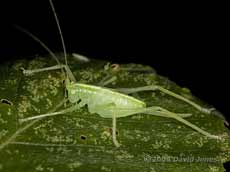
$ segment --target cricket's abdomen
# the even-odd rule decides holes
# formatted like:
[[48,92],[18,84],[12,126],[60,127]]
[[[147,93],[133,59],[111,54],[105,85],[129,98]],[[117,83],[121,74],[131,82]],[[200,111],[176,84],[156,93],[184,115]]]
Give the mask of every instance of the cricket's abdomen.
[[87,104],[90,109],[90,106],[98,106],[110,104],[114,104],[117,108],[142,108],[147,106],[144,102],[130,96],[113,91],[106,88],[102,88],[102,87],[84,84],[76,83],[71,83],[67,85],[68,95],[70,102],[75,103],[79,101],[80,99],[83,104]]

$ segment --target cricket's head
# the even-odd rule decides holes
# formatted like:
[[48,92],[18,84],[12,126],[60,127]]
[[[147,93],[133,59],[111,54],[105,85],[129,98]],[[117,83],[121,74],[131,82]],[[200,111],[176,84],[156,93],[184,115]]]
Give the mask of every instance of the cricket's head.
[[65,75],[64,74],[65,79],[64,77],[65,90],[65,94],[71,90],[71,85],[74,83],[76,83],[76,80],[73,74],[68,65],[63,65],[63,66],[65,70],[63,70]]
[[77,89],[78,85],[76,83],[69,80],[67,80],[66,87],[66,88],[68,95],[68,101],[70,101],[72,103],[77,103],[79,101],[78,96]]

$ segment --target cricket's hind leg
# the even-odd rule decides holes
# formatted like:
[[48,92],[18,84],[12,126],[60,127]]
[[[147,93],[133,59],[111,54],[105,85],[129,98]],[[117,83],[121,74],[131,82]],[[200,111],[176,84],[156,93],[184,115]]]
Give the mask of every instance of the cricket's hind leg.
[[[116,109],[117,118],[129,116],[137,114],[146,114],[163,117],[170,118],[172,118],[195,130],[196,131],[210,138],[215,139],[220,139],[220,137],[215,135],[213,135],[203,130],[197,126],[186,120],[182,118],[185,118],[191,116],[191,114],[180,114],[169,111],[168,110],[161,107],[155,106],[151,106],[153,107],[141,108],[132,109],[122,108],[118,108],[114,109],[115,111]],[[117,129],[116,128],[115,123],[116,125],[116,119],[113,115],[113,128]],[[112,113],[113,111],[113,108],[107,108],[106,111],[107,113],[110,112]],[[116,141],[114,138],[114,142],[116,142]],[[115,138],[115,136],[113,137]]]
[[[171,112],[166,109],[160,107],[156,107],[152,106],[154,107],[149,107],[145,109],[143,109],[143,113],[159,116],[165,117],[172,118],[184,124],[189,127],[206,136],[213,139],[220,139],[220,137],[215,135],[213,135],[203,130],[197,126],[186,120],[181,116],[176,113]],[[186,117],[185,115],[184,117]]]
[[147,91],[154,91],[158,90],[166,94],[176,98],[187,103],[191,105],[195,108],[201,112],[208,114],[211,114],[213,110],[216,110],[213,108],[206,108],[202,107],[194,102],[180,95],[175,93],[160,86],[156,85],[150,85],[152,86],[147,86],[132,88],[119,88],[115,89],[117,90],[124,93],[129,94],[136,92]]

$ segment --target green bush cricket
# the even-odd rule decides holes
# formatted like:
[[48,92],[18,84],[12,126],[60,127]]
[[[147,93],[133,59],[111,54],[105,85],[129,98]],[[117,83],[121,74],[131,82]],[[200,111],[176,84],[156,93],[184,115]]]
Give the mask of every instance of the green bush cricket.
[[[66,51],[64,41],[58,19],[53,5],[52,0],[50,0],[50,4],[52,8],[55,18],[59,32],[63,48],[65,59],[65,64],[61,64],[58,59],[52,51],[42,42],[36,37],[30,33],[23,29],[18,27],[22,31],[29,35],[36,41],[40,43],[57,61],[58,65],[40,69],[28,70],[23,70],[24,75],[30,75],[34,73],[38,72],[61,69],[64,73],[65,70],[66,79],[65,82],[68,95],[67,97],[69,102],[71,103],[71,106],[63,110],[56,112],[44,114],[39,115],[26,118],[20,119],[20,122],[25,122],[31,120],[62,114],[74,111],[87,105],[89,112],[97,114],[103,118],[112,118],[112,138],[115,146],[119,147],[120,145],[116,137],[116,118],[124,117],[134,115],[139,113],[171,118],[175,119],[181,122],[187,126],[208,137],[214,139],[220,139],[220,136],[213,135],[203,130],[195,125],[184,119],[192,115],[188,113],[181,114],[172,112],[168,110],[158,106],[146,107],[146,103],[131,96],[127,95],[135,92],[146,91],[155,91],[157,90],[189,104],[198,110],[204,113],[211,114],[213,109],[204,108],[192,101],[180,95],[173,92],[162,87],[157,85],[153,85],[134,88],[124,88],[112,89],[99,86],[78,83],[73,74],[68,66],[67,59]],[[103,82],[108,84],[108,80]],[[104,87],[107,84],[103,84]]]

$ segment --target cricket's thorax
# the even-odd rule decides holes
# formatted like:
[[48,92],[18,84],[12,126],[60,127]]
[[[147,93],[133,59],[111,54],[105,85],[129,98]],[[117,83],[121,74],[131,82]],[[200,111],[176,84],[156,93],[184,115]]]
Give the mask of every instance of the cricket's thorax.
[[83,104],[87,104],[88,106],[103,105],[112,103],[121,108],[141,108],[146,107],[146,104],[142,101],[130,96],[116,92],[105,88],[91,85],[76,83],[70,83],[65,87],[67,87],[68,95],[70,102],[75,103],[81,100]]

